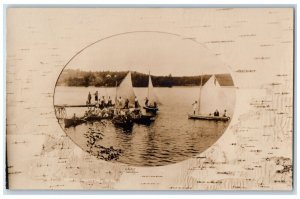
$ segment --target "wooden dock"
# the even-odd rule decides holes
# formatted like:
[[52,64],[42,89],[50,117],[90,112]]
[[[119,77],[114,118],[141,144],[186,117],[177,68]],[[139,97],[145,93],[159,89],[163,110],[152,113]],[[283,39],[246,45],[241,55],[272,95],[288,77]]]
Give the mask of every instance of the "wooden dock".
[[77,107],[96,107],[96,105],[94,104],[91,104],[87,105],[54,105],[55,108],[62,108],[65,107],[63,108]]

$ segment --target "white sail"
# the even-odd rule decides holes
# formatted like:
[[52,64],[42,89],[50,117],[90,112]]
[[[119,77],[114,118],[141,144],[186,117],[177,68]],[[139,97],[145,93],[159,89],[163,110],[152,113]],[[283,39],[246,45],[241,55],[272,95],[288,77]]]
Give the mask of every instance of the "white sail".
[[157,104],[160,104],[159,100],[155,93],[151,78],[150,74],[149,76],[148,87],[147,99],[148,97],[149,103],[149,104],[153,105],[155,101]]
[[123,102],[124,103],[127,98],[129,101],[129,105],[134,105],[135,95],[133,88],[131,76],[131,72],[128,72],[128,73],[124,79],[123,79],[121,83],[117,88],[117,98],[121,97]]
[[224,112],[224,110],[228,110],[231,105],[227,103],[231,102],[230,101],[224,90],[220,85],[218,81],[214,75],[202,86],[201,90],[201,94],[200,99],[201,97],[200,104],[200,114],[206,115],[213,114],[216,108],[219,112],[221,116]]

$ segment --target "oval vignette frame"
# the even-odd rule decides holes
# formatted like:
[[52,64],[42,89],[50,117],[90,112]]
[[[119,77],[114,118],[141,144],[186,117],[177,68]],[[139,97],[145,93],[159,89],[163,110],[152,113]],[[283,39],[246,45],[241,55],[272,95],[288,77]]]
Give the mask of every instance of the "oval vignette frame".
[[[103,38],[89,44],[73,55],[63,67],[56,80],[53,95],[53,105],[55,113],[55,116],[58,120],[55,109],[55,98],[56,88],[59,80],[63,72],[66,68],[72,61],[73,60],[83,52],[90,47],[95,45],[105,40],[109,39],[123,35],[138,33],[155,33],[169,35],[176,36],[179,38],[186,38],[181,35],[167,32],[155,31],[133,31],[129,32],[125,32],[112,35]],[[221,135],[209,146],[202,151],[196,154],[197,155],[192,155],[188,158],[185,158],[184,160],[173,163],[162,165],[158,165],[161,166],[167,166],[173,164],[179,163],[190,159],[191,158],[196,156],[199,155],[207,150],[217,142],[224,134],[227,130],[230,125],[231,122],[234,115],[236,102],[236,89],[235,90],[234,103],[232,116],[228,124],[225,128]],[[226,67],[226,69],[230,75],[232,79],[234,88],[236,88],[234,78],[231,68],[229,66],[222,62],[222,67]],[[205,45],[198,42],[194,39],[190,38],[187,38],[192,41],[196,44],[207,50],[212,56],[216,57]],[[75,141],[68,135],[60,123],[57,121],[64,132],[72,141],[74,143],[85,152],[89,153],[85,150]],[[133,165],[126,163],[118,161],[114,161],[116,162],[111,162],[113,163],[124,164],[137,167],[158,167],[156,166],[151,166]],[[222,61],[220,59],[216,58],[220,61]],[[106,161],[109,162],[111,161]]]

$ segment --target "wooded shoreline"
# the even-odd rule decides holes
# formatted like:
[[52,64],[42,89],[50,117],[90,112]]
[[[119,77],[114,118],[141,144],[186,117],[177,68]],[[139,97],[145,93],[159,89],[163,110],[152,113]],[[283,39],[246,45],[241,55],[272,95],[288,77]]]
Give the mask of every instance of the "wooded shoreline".
[[[62,73],[58,79],[57,86],[63,86],[86,87],[90,86],[101,87],[114,87],[120,84],[122,80],[126,75],[129,71],[85,71],[69,69],[65,69]],[[201,75],[193,76],[172,76],[172,73],[167,76],[155,76],[151,75],[152,81],[154,87],[161,87],[184,86],[199,86],[201,79]],[[133,87],[148,87],[148,74],[141,73],[133,71],[132,74],[132,81]],[[214,74],[216,78],[221,86],[234,86],[232,78],[230,74]],[[211,76],[210,74],[205,74],[207,75],[203,75],[203,84],[205,84]]]

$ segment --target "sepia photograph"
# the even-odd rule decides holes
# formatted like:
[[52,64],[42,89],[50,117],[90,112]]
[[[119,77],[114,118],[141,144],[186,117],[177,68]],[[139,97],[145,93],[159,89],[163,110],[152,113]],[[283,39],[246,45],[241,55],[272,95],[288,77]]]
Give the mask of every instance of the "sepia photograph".
[[54,93],[54,105],[57,118],[62,128],[70,138],[84,150],[98,158],[110,161],[116,161],[136,166],[161,166],[178,162],[189,158],[207,149],[222,135],[227,127],[234,112],[235,96],[235,90],[232,78],[226,67],[210,52],[201,45],[192,40],[173,34],[161,32],[132,32],[113,36],[98,42],[87,48],[71,60],[59,76]]
[[277,8],[233,8],[226,7],[196,8],[21,8],[10,7],[6,11],[7,37],[6,62],[6,157],[6,188],[13,190],[208,190],[236,190],[293,191],[293,159],[294,39],[294,19],[295,11],[293,7]]

